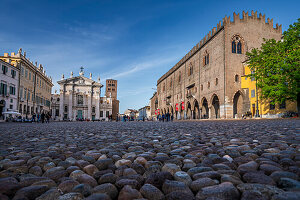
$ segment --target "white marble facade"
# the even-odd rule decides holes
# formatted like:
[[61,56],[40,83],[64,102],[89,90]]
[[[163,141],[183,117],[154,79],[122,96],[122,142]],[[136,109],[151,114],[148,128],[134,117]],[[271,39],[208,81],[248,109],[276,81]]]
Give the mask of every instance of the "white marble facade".
[[63,75],[61,80],[57,82],[60,86],[59,109],[59,120],[68,120],[72,121],[79,120],[96,120],[107,121],[112,113],[112,99],[107,97],[101,97],[101,88],[104,86],[100,83],[100,79],[97,81],[92,80],[92,75],[88,78],[84,76],[83,67],[78,75],[80,76],[73,77],[73,73],[71,71],[71,77],[65,79]]

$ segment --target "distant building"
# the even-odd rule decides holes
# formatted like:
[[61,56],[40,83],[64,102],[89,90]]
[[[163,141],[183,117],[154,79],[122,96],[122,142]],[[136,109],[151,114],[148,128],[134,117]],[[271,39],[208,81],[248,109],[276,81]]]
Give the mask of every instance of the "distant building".
[[115,121],[119,113],[119,100],[117,100],[117,80],[109,79],[107,79],[106,82],[106,89],[105,96],[108,97],[112,98],[112,117]]
[[256,91],[256,80],[246,76],[251,74],[251,71],[249,67],[244,63],[244,74],[241,78],[241,87],[245,92],[245,96],[246,102],[250,102],[244,106],[246,106],[246,111],[252,112],[251,113],[253,117],[257,114],[261,117],[264,118],[275,118],[279,117],[284,113],[288,111],[297,112],[297,103],[295,102],[287,101],[281,104],[271,104],[271,102],[266,100],[263,100],[260,98],[259,91],[260,90]]
[[144,107],[139,109],[138,112],[139,110],[139,114],[138,119],[140,120],[144,120],[142,119],[146,120],[150,120],[151,118],[150,106],[148,105],[149,106],[144,106]]
[[57,120],[59,119],[59,115],[60,101],[60,94],[55,94],[57,93],[53,94],[52,93],[51,102],[51,116],[53,120]]
[[19,69],[16,67],[12,65],[1,60],[0,61],[0,71],[1,69],[0,78],[1,82],[0,89],[0,120],[4,120],[10,115],[5,115],[1,113],[11,111],[14,112],[18,112],[18,98],[19,78]]
[[152,119],[155,119],[158,114],[158,99],[157,92],[154,92],[153,96],[150,98],[150,115]]
[[8,53],[4,53],[4,56],[0,56],[0,59],[11,64],[20,70],[19,82],[18,107],[19,112],[21,113],[23,118],[31,118],[34,113],[50,112],[51,91],[53,86],[51,77],[47,76],[44,67],[40,64],[38,65],[36,61],[34,65],[26,56],[26,52],[22,52],[22,49],[20,49],[16,55],[13,51],[10,55]]
[[73,72],[71,72],[70,78],[64,78],[64,74],[61,80],[57,82],[60,86],[60,90],[59,105],[60,105],[59,112],[59,120],[69,120],[73,121],[78,120],[103,120],[107,121],[112,114],[112,98],[104,96],[105,97],[100,97],[101,93],[101,89],[103,86],[100,82],[100,78],[96,81],[92,80],[92,76],[91,72],[89,78],[85,77],[83,69],[82,67],[79,76],[73,77]]
[[133,109],[128,109],[124,111],[124,115],[131,118],[132,119],[138,119],[139,113],[137,110]]

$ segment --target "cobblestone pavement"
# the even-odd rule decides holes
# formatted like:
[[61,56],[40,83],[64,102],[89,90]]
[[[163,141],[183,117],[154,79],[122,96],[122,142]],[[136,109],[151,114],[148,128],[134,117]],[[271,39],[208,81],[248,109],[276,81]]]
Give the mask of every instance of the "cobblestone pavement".
[[36,199],[42,200],[52,199],[71,200],[79,199],[100,200],[117,199],[123,200],[138,199],[178,199],[182,200],[203,199],[226,199],[230,200],[239,199],[271,199],[275,200],[292,199],[300,199],[300,184],[299,180],[300,170],[300,120],[296,119],[289,120],[227,120],[184,122],[57,122],[47,124],[0,123],[0,199]]

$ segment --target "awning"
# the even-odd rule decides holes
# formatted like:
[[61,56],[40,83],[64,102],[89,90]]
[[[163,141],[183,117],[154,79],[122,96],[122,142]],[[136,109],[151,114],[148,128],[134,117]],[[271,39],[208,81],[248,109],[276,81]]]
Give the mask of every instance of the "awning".
[[18,112],[14,111],[5,111],[7,112],[2,112],[2,114],[11,114],[14,115],[12,114],[17,115],[22,115]]

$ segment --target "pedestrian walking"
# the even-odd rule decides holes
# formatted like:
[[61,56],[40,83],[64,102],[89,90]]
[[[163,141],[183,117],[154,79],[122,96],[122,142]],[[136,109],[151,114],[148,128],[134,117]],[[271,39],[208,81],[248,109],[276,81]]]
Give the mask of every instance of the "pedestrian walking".
[[37,114],[33,113],[32,118],[32,122],[36,122],[36,115]]
[[49,123],[50,117],[49,111],[46,115],[46,123]]
[[45,113],[43,112],[42,111],[41,118],[42,123],[46,122],[45,121]]

